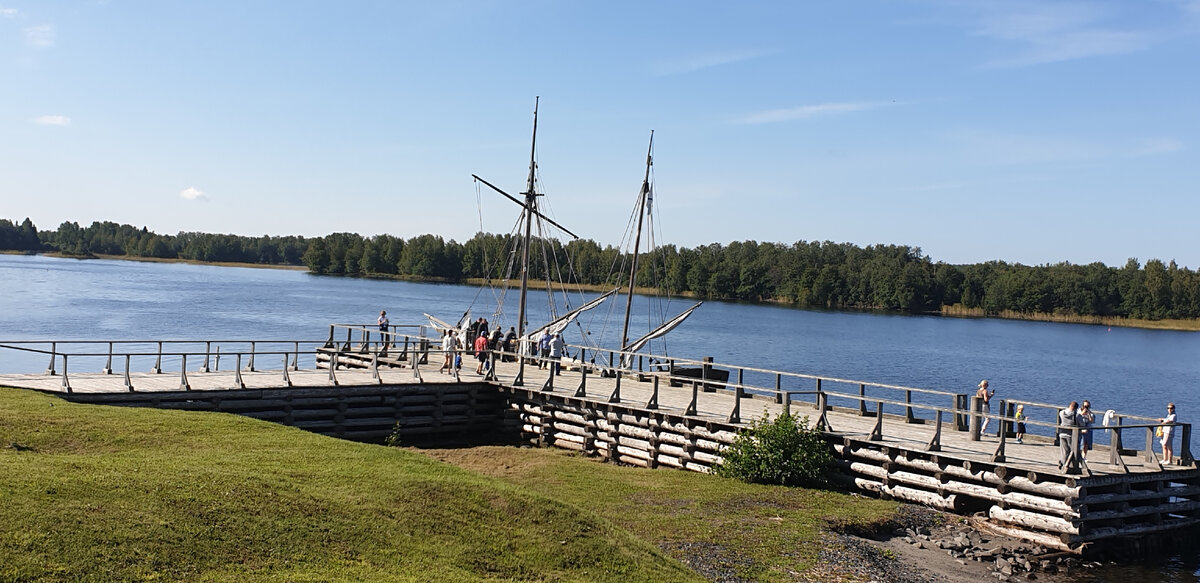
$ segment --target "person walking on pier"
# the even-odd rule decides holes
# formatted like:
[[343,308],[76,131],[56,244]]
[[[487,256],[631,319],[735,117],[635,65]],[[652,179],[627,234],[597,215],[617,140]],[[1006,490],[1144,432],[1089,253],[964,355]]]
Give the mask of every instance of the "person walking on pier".
[[980,434],[985,436],[990,419],[988,415],[991,411],[990,406],[990,399],[996,394],[994,389],[989,392],[989,381],[985,379],[979,383],[979,387],[976,393],[976,397],[980,399],[981,403],[982,411],[984,415],[982,424],[980,428]]
[[1173,463],[1173,425],[1177,420],[1174,403],[1168,403],[1167,408],[1167,416],[1160,419],[1160,423],[1164,424],[1161,428],[1161,434],[1160,443],[1162,447],[1163,457],[1163,464],[1169,464]]
[[1071,401],[1067,409],[1060,411],[1058,417],[1058,426],[1057,430],[1060,450],[1059,470],[1068,467],[1068,461],[1077,456],[1076,445],[1073,441],[1074,428],[1079,425],[1078,412],[1078,405],[1077,401]]

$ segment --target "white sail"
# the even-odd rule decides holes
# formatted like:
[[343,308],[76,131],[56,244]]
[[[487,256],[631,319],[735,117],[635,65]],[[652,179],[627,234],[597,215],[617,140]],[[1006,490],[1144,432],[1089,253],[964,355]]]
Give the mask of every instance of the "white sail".
[[469,323],[470,319],[470,310],[468,310],[459,321],[457,325],[450,324],[434,316],[427,313],[422,313],[430,322],[432,327],[443,333],[448,330],[456,330],[454,331],[464,330]]
[[[671,320],[665,322],[646,335],[634,341],[622,348],[622,352],[631,353],[639,350],[650,341],[666,334],[675,328],[690,316],[692,312],[700,306],[703,302],[698,302],[694,305]],[[628,368],[631,363],[632,355],[626,354],[622,356],[622,368]]]
[[545,325],[534,330],[526,337],[530,342],[535,342],[539,339],[543,332],[548,331],[551,335],[556,334],[561,332],[582,313],[599,305],[606,299],[617,292],[619,288],[615,288],[569,312]]

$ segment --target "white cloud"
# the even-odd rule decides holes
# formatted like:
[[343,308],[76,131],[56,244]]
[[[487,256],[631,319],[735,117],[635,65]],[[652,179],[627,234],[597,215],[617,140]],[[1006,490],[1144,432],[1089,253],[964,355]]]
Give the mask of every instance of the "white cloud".
[[54,46],[56,40],[54,27],[51,25],[41,25],[37,26],[27,27],[22,30],[26,43],[37,48],[49,48]]
[[[1096,3],[1007,0],[999,2],[964,2],[953,4],[967,11],[965,25],[974,35],[992,39],[1018,47],[1014,54],[995,59],[987,65],[998,67],[1017,67],[1144,51],[1173,35],[1171,31],[1144,25],[1140,27],[1130,24],[1133,19],[1129,14],[1119,13],[1120,7]],[[1175,15],[1190,10],[1187,6],[1181,5],[1171,10]]]
[[14,8],[0,8],[0,18],[15,18],[18,14],[18,10]]
[[882,102],[847,102],[843,103],[828,103],[812,105],[807,105],[790,108],[770,110],[754,113],[744,117],[739,121],[746,124],[753,124],[774,123],[804,119],[824,115],[841,114],[867,110],[895,104]]
[[775,53],[775,51],[753,50],[742,50],[717,53],[710,53],[685,57],[667,61],[659,61],[654,66],[655,73],[661,76],[687,73],[722,65],[764,57]]
[[65,127],[71,125],[71,120],[69,117],[61,115],[44,115],[32,119],[33,123],[41,125],[49,125]]
[[209,200],[208,194],[193,187],[190,187],[180,192],[180,197],[187,200]]

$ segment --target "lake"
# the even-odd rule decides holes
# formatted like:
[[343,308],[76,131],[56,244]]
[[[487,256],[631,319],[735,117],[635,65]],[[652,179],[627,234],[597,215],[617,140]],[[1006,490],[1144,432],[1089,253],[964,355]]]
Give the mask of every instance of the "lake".
[[[1200,337],[1199,333],[1021,321],[798,310],[779,306],[707,302],[655,349],[687,358],[710,356],[722,363],[962,393],[972,392],[980,379],[988,378],[998,397],[1057,403],[1090,399],[1097,410],[1113,409],[1158,418],[1169,400],[1176,403],[1180,421],[1189,422],[1200,408]],[[423,312],[453,322],[467,310],[505,328],[516,325],[518,291],[440,284],[315,276],[302,271],[108,260],[79,260],[34,256],[0,255],[0,340],[64,340],[203,339],[324,340],[330,323],[373,323],[380,309],[386,309],[393,324],[427,324]],[[567,331],[567,342],[611,347],[619,344],[624,303],[623,295],[587,313]],[[686,309],[693,302],[680,298],[665,304],[637,295],[630,336],[640,336],[654,323]],[[1200,556],[1173,557],[1166,566],[1140,570],[1138,577],[1195,577]],[[45,361],[0,350],[0,372],[43,371]],[[550,295],[542,290],[530,292],[528,320],[535,326],[548,320]],[[595,294],[554,295],[559,313],[577,306]],[[1129,572],[1098,573],[1086,580],[1124,580]],[[504,295],[504,312],[494,316],[499,296]]]

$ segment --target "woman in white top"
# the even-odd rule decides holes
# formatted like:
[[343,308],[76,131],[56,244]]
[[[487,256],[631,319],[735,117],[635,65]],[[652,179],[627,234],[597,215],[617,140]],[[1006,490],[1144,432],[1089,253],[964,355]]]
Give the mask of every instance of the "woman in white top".
[[[1170,464],[1173,460],[1173,446],[1172,441],[1174,425],[1164,425],[1162,428],[1161,444],[1163,453],[1163,463]],[[1168,415],[1159,421],[1165,424],[1174,424],[1177,420],[1174,403],[1169,403],[1167,407]]]

